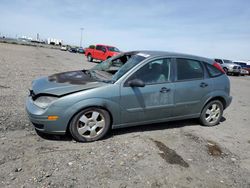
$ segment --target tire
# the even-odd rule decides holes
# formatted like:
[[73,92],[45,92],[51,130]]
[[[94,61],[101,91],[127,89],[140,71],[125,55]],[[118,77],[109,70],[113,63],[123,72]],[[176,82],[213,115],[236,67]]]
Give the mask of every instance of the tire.
[[223,114],[223,105],[221,101],[217,100],[213,100],[205,105],[201,113],[200,118],[200,123],[205,126],[213,126],[217,125],[220,121]]
[[76,141],[83,142],[89,142],[98,140],[102,138],[108,131],[109,130],[111,121],[110,122],[110,117],[109,113],[105,110],[99,108],[93,107],[92,108],[88,108],[81,111],[74,116],[70,123],[69,129],[72,136]]
[[228,73],[228,69],[224,67],[223,70],[224,70],[227,75]]
[[106,60],[112,57],[108,56]]
[[235,76],[240,76],[240,73],[234,73]]
[[88,54],[87,57],[87,59],[90,63],[91,61],[92,63],[93,59],[91,55],[92,54]]

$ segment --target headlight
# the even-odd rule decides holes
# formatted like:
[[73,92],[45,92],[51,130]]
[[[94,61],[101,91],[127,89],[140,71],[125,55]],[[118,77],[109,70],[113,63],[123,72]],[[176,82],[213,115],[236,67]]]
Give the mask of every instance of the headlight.
[[40,96],[42,97],[38,97],[34,102],[34,104],[41,108],[46,108],[53,102],[58,99],[57,97],[49,96]]

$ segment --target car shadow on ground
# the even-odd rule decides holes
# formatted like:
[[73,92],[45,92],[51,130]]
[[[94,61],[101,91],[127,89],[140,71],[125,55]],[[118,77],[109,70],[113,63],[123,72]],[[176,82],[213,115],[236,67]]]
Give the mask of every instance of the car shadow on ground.
[[132,133],[141,132],[148,132],[162,130],[170,129],[179,128],[187,126],[200,126],[198,120],[196,119],[191,119],[187,120],[183,120],[175,121],[160,123],[149,124],[136,126],[122,128],[111,130],[107,136],[106,136],[107,138],[120,135]]
[[[147,132],[161,130],[170,129],[179,128],[187,126],[201,126],[198,119],[190,119],[186,120],[182,120],[161,123],[149,124],[136,126],[128,127],[117,129],[111,130],[104,139],[106,139],[110,137],[124,134],[140,132]],[[227,119],[224,117],[222,117],[220,123],[225,121]],[[219,126],[221,124],[219,124],[215,126]]]
[[[175,121],[160,123],[150,124],[135,126],[122,128],[110,130],[107,134],[102,140],[105,140],[110,138],[113,137],[125,134],[142,132],[146,132],[162,130],[170,129],[179,128],[187,126],[203,126],[201,125],[200,125],[198,120],[196,119],[189,119],[187,120],[183,120]],[[53,135],[41,133],[37,132],[38,135],[44,139],[52,141],[73,141],[73,140],[72,136],[68,133],[65,135]],[[222,117],[220,122],[223,122],[227,119],[224,117]],[[221,124],[217,125],[218,126]]]
[[73,140],[72,136],[68,133],[67,133],[64,135],[58,135],[43,133],[36,130],[37,135],[42,138],[46,140],[55,141],[71,141]]

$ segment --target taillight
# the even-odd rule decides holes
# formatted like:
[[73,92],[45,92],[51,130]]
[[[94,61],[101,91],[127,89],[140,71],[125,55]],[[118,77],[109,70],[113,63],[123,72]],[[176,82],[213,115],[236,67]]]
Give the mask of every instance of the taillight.
[[215,67],[219,70],[224,74],[225,74],[225,72],[219,63],[215,62],[213,64],[214,68]]

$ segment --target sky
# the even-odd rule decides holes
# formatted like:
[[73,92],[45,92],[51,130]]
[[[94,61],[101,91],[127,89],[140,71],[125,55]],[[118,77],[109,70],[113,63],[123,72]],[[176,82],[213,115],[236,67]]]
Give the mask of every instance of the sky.
[[29,36],[35,38],[38,32],[41,38],[54,38],[61,39],[67,44],[80,45],[81,32],[80,28],[84,28],[82,34],[83,39],[82,42],[84,47],[93,44],[103,44],[114,45],[123,51],[136,50],[156,50],[178,52],[192,54],[212,58],[225,58],[235,60],[250,60],[250,0],[141,0],[35,0],[0,0],[0,35],[5,35],[11,37]]

